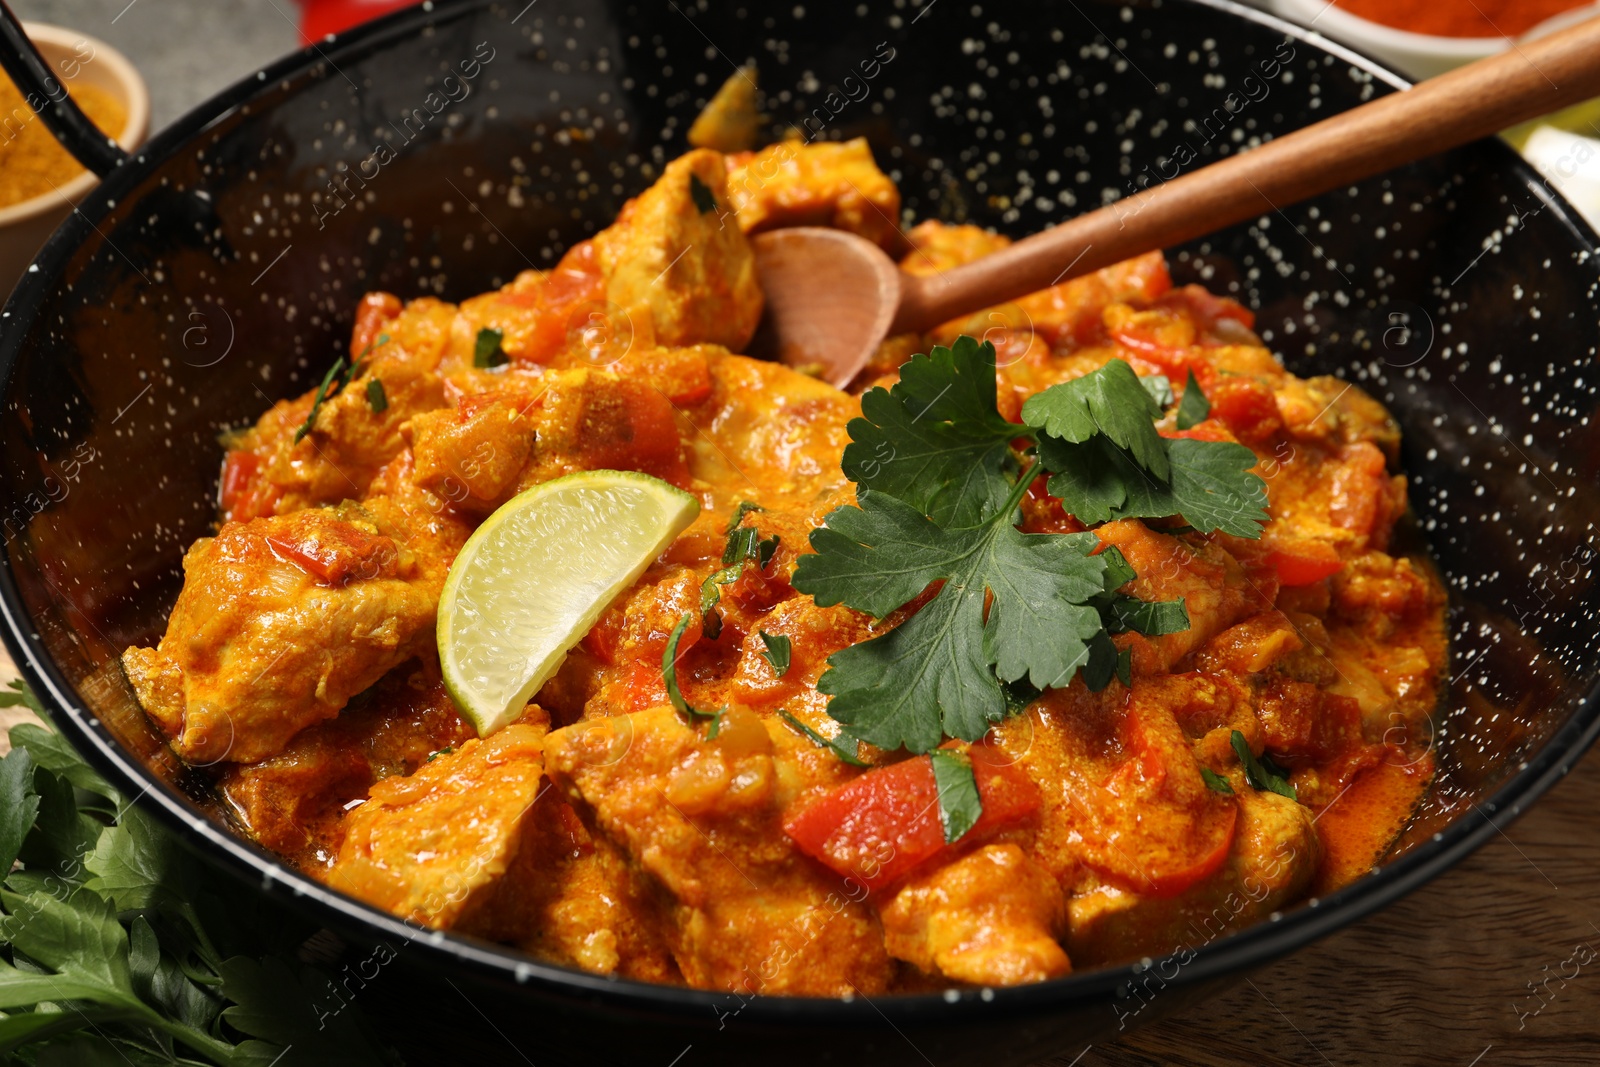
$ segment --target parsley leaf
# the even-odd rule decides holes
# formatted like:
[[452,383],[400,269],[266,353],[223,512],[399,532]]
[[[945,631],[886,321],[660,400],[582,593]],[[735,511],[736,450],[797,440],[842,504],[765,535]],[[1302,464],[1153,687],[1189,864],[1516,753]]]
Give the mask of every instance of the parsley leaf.
[[503,330],[485,327],[479,330],[475,338],[473,366],[479,369],[491,369],[509,364],[509,358],[502,348]]
[[852,443],[845,448],[841,465],[845,474],[860,487],[897,496],[942,526],[963,527],[974,525],[995,512],[1012,487],[1002,473],[1012,440],[1027,430],[1000,417],[996,404],[995,357],[993,346],[962,335],[951,348],[935,347],[926,355],[915,355],[901,368],[899,381],[890,389],[876,387],[861,396],[862,417],[851,421],[847,427]]
[[1145,601],[1134,597],[1119,595],[1111,601],[1106,610],[1106,630],[1111,633],[1133,631],[1149,636],[1158,636],[1185,631],[1191,627],[1184,597],[1171,601]]
[[1227,778],[1213,771],[1209,767],[1201,766],[1200,771],[1203,781],[1213,791],[1223,795],[1235,795],[1231,784]]
[[1188,373],[1183,397],[1177,413],[1177,427],[1180,431],[1189,429],[1203,421],[1210,415],[1210,403],[1201,390],[1192,368]]
[[953,844],[971,830],[982,816],[982,805],[970,759],[965,753],[942,749],[935,749],[930,755],[937,791],[940,821],[946,844]]
[[[919,596],[934,581],[945,585],[919,612],[887,633],[834,653],[817,687],[833,697],[828,712],[860,738],[884,748],[929,752],[946,736],[975,741],[1007,713],[1007,701],[1000,684],[1026,678],[1038,690],[1063,684],[1088,658],[1087,641],[1102,629],[1099,613],[1088,601],[1103,591],[1106,561],[1089,553],[1099,544],[1093,534],[1023,534],[1012,525],[1018,501],[1034,474],[1025,474],[992,522],[972,529],[944,530],[898,498],[863,489],[858,506],[836,509],[810,538],[816,553],[800,556],[793,582],[823,607],[842,602],[881,617]],[[985,619],[987,593],[994,596]]]
[[1163,414],[1160,407],[1142,385],[1130,364],[1114,358],[1097,370],[1079,378],[1050,387],[1026,401],[1021,412],[1025,421],[1053,438],[1078,445],[1099,437],[1129,451],[1137,464],[1156,478],[1166,480],[1170,474],[1166,445],[1153,422]]
[[1158,407],[1164,409],[1173,403],[1174,397],[1169,379],[1163,375],[1151,375],[1138,378],[1140,383]]
[[1064,509],[1087,525],[1129,517],[1152,518],[1179,515],[1193,528],[1208,533],[1219,531],[1254,539],[1260,537],[1260,523],[1267,521],[1265,483],[1250,470],[1258,460],[1248,447],[1235,443],[1180,439],[1163,441],[1170,462],[1170,481],[1162,481],[1143,471],[1128,452],[1101,436],[1080,444],[1046,436],[1040,439],[1039,458],[1053,473],[1048,484],[1049,492],[1061,499]]
[[375,413],[382,413],[387,409],[388,403],[386,392],[381,380],[375,377],[368,381],[366,388],[366,395],[371,411]]
[[841,731],[837,737],[831,740],[825,737],[786,710],[780,709],[778,714],[782,720],[820,747],[832,751],[835,756],[848,765],[865,768],[872,765],[862,760],[857,756],[858,744],[856,739],[846,732]]
[[[302,1061],[286,1055],[295,1045],[318,1061],[371,1065],[394,1061],[372,1041],[358,1005],[332,1014],[320,1006],[346,1004],[329,978],[301,965],[292,954],[314,929],[266,898],[239,894],[231,880],[208,869],[152,818],[130,806],[49,727],[26,723],[11,730],[12,752],[0,762],[0,852],[9,849],[19,825],[25,835],[19,865],[0,853],[0,1056],[6,1062],[49,1064],[211,1064],[251,1067]],[[48,717],[19,682],[0,692],[0,707],[24,703]],[[241,969],[253,969],[271,978],[253,985],[234,980]]]
[[770,634],[760,629],[759,634],[766,648],[761,654],[772,668],[776,676],[781,677],[787,673],[791,664],[792,641],[787,636]]
[[1241,732],[1235,730],[1231,732],[1230,742],[1243,767],[1247,782],[1257,790],[1275,793],[1291,800],[1298,800],[1296,788],[1287,780],[1287,773],[1264,755],[1259,759],[1252,754],[1246,739]]

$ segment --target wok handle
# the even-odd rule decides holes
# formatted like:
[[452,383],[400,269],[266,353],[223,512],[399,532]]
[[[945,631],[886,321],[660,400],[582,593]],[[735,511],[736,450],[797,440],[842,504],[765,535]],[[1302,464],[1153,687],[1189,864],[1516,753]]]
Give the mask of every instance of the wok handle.
[[61,82],[52,75],[48,64],[27,36],[22,26],[4,0],[0,0],[0,65],[11,78],[27,102],[59,142],[83,165],[102,178],[126,161],[129,156],[113,139],[97,128],[72,99]]

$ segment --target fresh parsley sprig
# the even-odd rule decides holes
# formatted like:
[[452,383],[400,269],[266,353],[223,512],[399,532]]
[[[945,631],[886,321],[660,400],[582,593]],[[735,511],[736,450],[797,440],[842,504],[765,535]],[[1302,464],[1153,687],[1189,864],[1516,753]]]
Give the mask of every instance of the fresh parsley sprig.
[[[24,1064],[211,1064],[228,1067],[330,1063],[372,1065],[397,1062],[373,1038],[349,992],[295,958],[295,949],[316,931],[260,894],[241,893],[239,885],[204,866],[163,827],[120,795],[48,726],[26,723],[11,729],[12,751],[0,761],[0,1062]],[[41,706],[19,681],[0,691],[0,706],[28,705],[48,723]]]
[[809,539],[815,552],[800,557],[792,584],[824,607],[840,603],[883,619],[937,586],[935,596],[893,630],[835,653],[817,687],[832,697],[827,711],[854,736],[884,748],[929,753],[947,737],[974,741],[1018,707],[1017,694],[1065,685],[1080,670],[1090,688],[1104,688],[1114,676],[1131,685],[1130,651],[1116,648],[1110,636],[1130,630],[1154,636],[1188,628],[1184,602],[1148,603],[1118,592],[1137,576],[1119,552],[1102,547],[1096,534],[1024,534],[1016,528],[1021,502],[1036,478],[1049,474],[1048,488],[1080,522],[1178,515],[1195,530],[1259,537],[1267,497],[1249,448],[1228,442],[1165,438],[1155,427],[1172,395],[1169,382],[1142,380],[1121,360],[1036,395],[1023,406],[1023,424],[1009,423],[998,413],[994,347],[963,337],[908,360],[895,386],[871,390],[862,397],[862,417],[851,421],[841,467],[857,487],[857,505],[835,509]]

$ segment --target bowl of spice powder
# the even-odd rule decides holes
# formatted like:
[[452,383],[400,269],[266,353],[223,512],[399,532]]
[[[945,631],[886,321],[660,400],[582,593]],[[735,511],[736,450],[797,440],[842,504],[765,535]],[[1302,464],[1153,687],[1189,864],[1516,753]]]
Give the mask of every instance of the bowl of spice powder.
[[1515,41],[1543,22],[1582,7],[1600,13],[1593,0],[1269,0],[1274,13],[1319,30],[1327,36],[1377,58],[1414,79],[1424,79],[1512,47]]
[[[9,292],[50,234],[99,180],[61,146],[16,85],[0,71],[0,296]],[[71,29],[38,23],[24,23],[24,28],[49,67],[60,91],[67,92],[92,122],[130,152],[144,140],[149,126],[149,96],[143,81],[129,60],[105,43]]]

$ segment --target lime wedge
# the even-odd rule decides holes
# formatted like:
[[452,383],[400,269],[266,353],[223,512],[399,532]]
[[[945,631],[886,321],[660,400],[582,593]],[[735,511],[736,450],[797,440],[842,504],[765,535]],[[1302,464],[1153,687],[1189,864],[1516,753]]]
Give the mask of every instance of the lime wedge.
[[634,472],[599,470],[575,473],[530,488],[495,511],[471,536],[450,568],[438,606],[437,639],[444,684],[461,711],[485,737],[513,720],[617,595],[636,582],[645,569],[700,512],[697,499],[657,478]]

